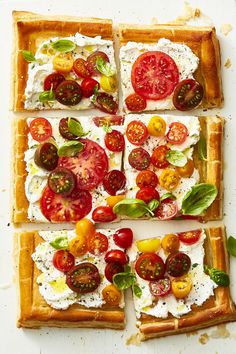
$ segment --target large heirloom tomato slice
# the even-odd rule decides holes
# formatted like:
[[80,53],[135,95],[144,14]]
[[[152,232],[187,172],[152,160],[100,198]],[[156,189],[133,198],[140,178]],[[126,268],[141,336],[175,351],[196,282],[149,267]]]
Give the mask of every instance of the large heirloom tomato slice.
[[138,57],[133,65],[131,75],[131,79],[132,85],[136,93],[143,97],[147,99],[158,100],[164,99],[172,93],[175,87],[179,81],[179,71],[174,60],[168,55],[162,52],[158,51],[149,51],[142,54]]
[[108,159],[105,150],[101,146],[94,142],[88,139],[79,139],[84,145],[84,149],[75,156],[73,157],[63,157],[59,158],[58,167],[64,167],[72,171],[77,177],[77,188],[84,190],[91,190],[97,187],[102,181],[108,169]]

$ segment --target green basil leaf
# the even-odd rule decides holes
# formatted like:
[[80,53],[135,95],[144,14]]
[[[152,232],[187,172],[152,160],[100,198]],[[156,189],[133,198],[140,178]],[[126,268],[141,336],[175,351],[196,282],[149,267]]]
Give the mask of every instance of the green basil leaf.
[[231,255],[235,257],[236,257],[236,239],[232,236],[230,236],[227,241],[227,247],[228,251],[230,254]]
[[39,94],[39,101],[42,102],[46,102],[53,101],[55,100],[55,96],[53,91],[51,90],[47,91],[44,91]]
[[141,298],[142,294],[142,290],[141,289],[137,284],[138,283],[134,284],[132,288],[134,293],[136,297]]
[[113,207],[113,211],[114,213],[119,215],[123,215],[134,218],[140,218],[144,216],[149,213],[152,217],[154,215],[152,211],[151,211],[143,200],[137,199],[123,199],[123,200],[119,202]]
[[209,184],[205,183],[201,183],[194,186],[192,188],[185,196],[182,202],[182,213],[185,215],[195,215],[193,216],[199,215],[204,211],[212,204],[216,197],[218,193],[216,186]]
[[192,268],[196,268],[199,264],[198,263],[194,263],[193,265],[192,263]]
[[124,272],[129,273],[131,272],[131,267],[129,265],[125,265],[124,268]]
[[103,59],[102,57],[98,57],[96,61],[96,67],[99,72],[104,75],[108,77],[113,76],[116,72],[116,71],[112,65],[108,62]]
[[166,153],[166,158],[169,163],[175,166],[182,167],[187,163],[187,157],[180,151],[175,150],[171,150]]
[[156,210],[158,207],[160,203],[159,200],[155,199],[151,200],[148,204],[148,208],[152,211]]
[[69,141],[64,144],[58,149],[58,156],[61,157],[66,156],[68,157],[73,156],[71,157],[78,155],[76,154],[82,151],[84,146],[81,142],[77,141]]
[[26,60],[28,62],[33,62],[37,61],[35,57],[31,51],[23,50],[22,49],[22,53],[25,61]]
[[215,268],[211,268],[205,265],[204,264],[204,269],[205,273],[209,275],[210,277],[217,285],[225,287],[228,287],[230,283],[229,275],[223,271]]
[[171,193],[167,193],[163,194],[160,198],[160,201],[162,201],[169,198],[175,200],[176,200],[176,197]]
[[107,123],[102,126],[103,130],[107,133],[111,133],[112,131],[112,127],[108,124],[110,123]]
[[67,237],[59,237],[54,240],[50,242],[50,245],[56,249],[58,250],[61,249],[67,249],[69,244],[68,239]]
[[88,134],[89,132],[84,133],[83,128],[80,122],[75,120],[71,118],[69,118],[68,121],[68,128],[69,132],[76,136],[81,137],[82,137]]
[[76,48],[76,44],[73,41],[64,39],[61,39],[51,43],[51,47],[55,50],[61,52],[68,52],[72,51]]
[[114,275],[113,276],[113,282],[116,287],[121,290],[124,290],[132,286],[136,283],[136,278],[134,274],[130,272],[129,273],[125,272],[120,272],[122,273],[118,273]]
[[206,139],[202,136],[201,136],[198,143],[198,151],[199,159],[205,161],[207,160],[207,156]]

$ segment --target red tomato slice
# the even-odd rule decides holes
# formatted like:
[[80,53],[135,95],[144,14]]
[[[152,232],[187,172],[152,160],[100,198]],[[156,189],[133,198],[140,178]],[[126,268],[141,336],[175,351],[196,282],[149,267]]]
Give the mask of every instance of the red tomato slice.
[[141,278],[146,280],[153,281],[158,280],[164,276],[165,270],[165,265],[161,257],[156,254],[151,252],[147,252],[140,255],[136,262],[135,267],[135,269],[137,273]]
[[139,172],[136,178],[136,183],[137,185],[140,189],[146,187],[151,187],[155,188],[158,184],[158,178],[156,174],[152,171],[148,170],[144,170],[144,171]]
[[122,264],[118,263],[108,263],[105,268],[105,276],[109,282],[110,281],[112,284],[113,280],[113,275],[117,274],[118,273],[124,272],[124,266]]
[[50,91],[52,88],[53,92],[57,88],[59,84],[65,80],[65,77],[60,73],[55,72],[51,74],[50,74],[45,78],[44,83],[44,90],[46,91]]
[[147,128],[144,123],[143,123],[140,121],[133,121],[129,123],[126,130],[126,134],[127,138],[129,141],[131,143],[138,146],[143,144],[146,140],[148,136],[148,132]]
[[88,238],[87,243],[88,241],[88,251],[93,254],[95,255],[99,255],[107,251],[108,247],[108,238],[103,234],[99,232],[94,232],[96,233],[92,235]]
[[110,115],[112,116],[98,117],[94,117],[93,120],[94,123],[97,127],[101,127],[105,125],[113,126],[116,125],[122,125],[124,122],[124,117],[122,116],[114,115]]
[[94,75],[101,74],[98,70],[96,64],[98,58],[102,58],[104,61],[109,62],[109,58],[108,58],[107,54],[101,51],[95,51],[95,52],[89,55],[87,59],[87,66],[90,72]]
[[128,256],[122,251],[118,249],[114,249],[109,251],[108,251],[105,256],[105,258],[104,258],[106,263],[118,263],[122,265],[124,265],[128,263]]
[[48,139],[52,136],[52,127],[50,123],[47,119],[43,118],[35,118],[35,119],[31,121],[29,129],[30,129],[30,132],[33,139],[39,142],[42,142]]
[[96,208],[93,211],[92,215],[92,219],[96,222],[110,222],[116,219],[117,215],[113,213],[113,208],[109,206],[100,206]]
[[149,284],[150,291],[153,296],[156,297],[161,297],[165,296],[169,294],[171,290],[171,283],[169,278],[168,277],[164,277],[164,278],[157,281],[151,281]]
[[92,198],[91,194],[87,191],[83,191],[78,189],[73,191],[70,195],[66,197],[59,194],[54,193],[49,187],[46,187],[41,198],[40,202],[41,210],[43,214],[49,221],[56,222],[74,222],[79,220],[86,216],[90,212],[92,208]]
[[170,124],[168,134],[167,132],[166,138],[169,143],[174,144],[182,144],[186,139],[188,135],[188,131],[187,127],[183,124],[179,122],[174,122]]
[[169,166],[169,162],[167,161],[166,156],[167,152],[171,149],[165,145],[161,145],[157,147],[156,147],[153,152],[151,157],[151,161],[154,166],[161,169],[165,168]]
[[150,156],[148,152],[142,148],[136,148],[131,151],[128,157],[129,164],[134,168],[140,171],[142,170],[146,170],[149,167],[150,163]]
[[116,245],[120,247],[125,249],[129,248],[132,244],[133,238],[133,233],[131,229],[129,228],[122,228],[118,230],[117,230],[115,234],[113,236],[114,241]]
[[196,230],[190,231],[179,233],[177,234],[181,242],[186,243],[186,244],[191,245],[197,242],[200,238],[202,231],[203,230],[200,229]]
[[81,83],[81,87],[83,96],[87,98],[91,97],[94,93],[95,86],[99,91],[100,86],[99,82],[91,78],[85,78]]
[[151,187],[144,187],[140,189],[139,189],[136,194],[136,198],[139,199],[143,200],[145,203],[149,203],[151,200],[155,199],[159,200],[160,198],[158,191],[155,188]]
[[171,254],[169,255],[166,261],[166,271],[170,276],[177,277],[183,276],[184,274],[188,273],[189,270],[191,266],[191,261],[190,257],[186,254],[182,252],[177,252],[179,253]]
[[84,145],[84,149],[75,156],[73,157],[60,157],[58,163],[58,167],[64,167],[72,171],[76,175],[77,179],[77,188],[84,190],[91,190],[97,187],[102,181],[108,169],[108,159],[105,150],[101,146],[94,142],[88,139],[79,139]]
[[158,100],[163,99],[171,94],[179,81],[179,71],[174,60],[168,55],[162,52],[158,51],[150,51],[140,55],[136,60],[132,67],[131,78],[132,85],[136,93],[143,97],[147,99]]
[[125,103],[129,111],[136,112],[140,112],[146,109],[147,103],[145,99],[141,96],[135,93],[134,93],[132,94],[131,94],[125,99]]
[[105,190],[111,195],[116,195],[117,191],[118,191],[124,188],[126,183],[126,178],[123,172],[122,172],[118,170],[112,170],[106,174],[103,180],[103,185]]
[[178,84],[175,89],[173,97],[173,103],[176,109],[183,111],[191,110],[191,109],[195,108],[201,103],[204,93],[202,85],[193,79],[187,79],[178,83]]
[[73,255],[66,250],[60,250],[56,251],[53,257],[53,264],[55,268],[62,272],[67,272],[73,267],[75,263],[75,259]]
[[167,220],[171,219],[175,217],[178,211],[177,204],[175,201],[169,198],[163,200],[155,212],[155,216],[160,220]]
[[55,96],[57,101],[62,104],[68,106],[72,106],[76,105],[81,101],[82,97],[82,92],[81,87],[76,81],[72,80],[66,80],[64,81],[58,85],[57,89],[55,91]]
[[92,292],[97,289],[101,281],[101,280],[98,269],[94,264],[88,262],[84,262],[79,264],[74,267],[67,273],[66,278],[66,282],[69,287],[74,291],[81,294],[88,293]]
[[112,132],[106,134],[104,139],[106,147],[111,151],[116,152],[120,152],[124,150],[125,146],[125,142],[124,137],[122,133],[116,130],[112,130]]
[[83,78],[87,78],[91,76],[91,73],[88,67],[87,63],[84,59],[80,58],[79,58],[75,60],[73,64],[73,69],[76,74],[80,77]]
[[113,96],[104,92],[99,92],[96,97],[95,101],[93,101],[94,104],[97,108],[106,113],[113,114],[115,114],[116,113],[118,109],[118,105],[116,101],[114,100]]

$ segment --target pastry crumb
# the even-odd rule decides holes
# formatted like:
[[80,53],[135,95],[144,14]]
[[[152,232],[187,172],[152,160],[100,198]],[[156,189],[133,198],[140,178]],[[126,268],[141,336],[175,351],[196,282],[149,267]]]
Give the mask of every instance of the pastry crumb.
[[199,338],[199,342],[204,345],[209,341],[209,337],[207,333],[203,333]]
[[226,324],[221,324],[217,326],[215,330],[211,332],[210,337],[215,339],[220,338],[228,338],[230,337],[230,333],[226,326]]
[[184,6],[184,10],[182,15],[178,16],[175,20],[170,22],[172,24],[185,24],[189,21],[193,19],[199,18],[201,15],[201,11],[199,8],[195,8],[190,5],[187,1],[185,1]]
[[134,345],[139,346],[141,343],[142,338],[142,334],[141,333],[137,333],[132,335],[126,340],[126,345]]
[[231,32],[233,28],[231,24],[222,24],[220,30],[220,32],[226,36]]
[[186,333],[186,336],[189,337],[195,335],[199,334],[198,333],[198,331],[193,331]]
[[228,68],[227,69],[231,67],[232,66],[232,62],[231,62],[230,58],[227,58],[226,63],[225,61],[224,67]]

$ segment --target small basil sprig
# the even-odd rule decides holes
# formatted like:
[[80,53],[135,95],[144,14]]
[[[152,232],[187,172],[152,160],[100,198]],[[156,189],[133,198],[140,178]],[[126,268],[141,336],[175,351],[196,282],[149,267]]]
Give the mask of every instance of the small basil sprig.
[[[134,218],[140,218],[146,215],[149,215],[154,216],[153,210],[142,200],[140,199],[134,199],[130,198],[132,199],[124,199],[116,204],[113,208],[113,212],[118,215],[123,215]],[[155,204],[151,205],[151,207],[156,206],[156,201]]]
[[227,247],[228,251],[230,254],[231,255],[235,257],[236,257],[236,239],[232,236],[230,236],[227,241]]
[[105,60],[101,57],[98,57],[96,60],[96,67],[99,72],[104,75],[108,77],[113,76],[116,72],[114,68],[109,62]]
[[204,265],[204,272],[209,275],[212,280],[218,285],[224,287],[228,287],[230,283],[230,280],[228,274],[221,270],[219,270],[215,268],[211,268],[206,265]]
[[61,39],[51,43],[51,47],[55,50],[61,52],[68,52],[72,51],[76,48],[76,44],[73,41],[64,39]]
[[45,103],[50,101],[54,101],[55,99],[55,95],[53,91],[52,90],[52,89],[48,91],[44,91],[39,94],[39,101]]
[[65,156],[69,157],[73,157],[77,155],[77,153],[81,152],[82,151],[84,146],[81,142],[77,141],[69,141],[64,144],[58,149],[58,156],[61,157]]
[[123,290],[127,289],[130,287],[132,287],[133,291],[136,296],[140,298],[142,294],[142,291],[138,285],[137,282],[135,274],[131,272],[131,268],[128,266],[126,266],[124,272],[118,273],[114,275],[113,276],[113,283],[118,289]]
[[202,136],[201,136],[198,143],[198,155],[200,160],[206,161],[207,160],[207,156],[206,139]]
[[69,118],[68,121],[68,128],[69,132],[76,136],[81,137],[85,136],[90,132],[84,132],[83,128],[80,122],[72,118]]
[[183,167],[187,162],[187,157],[180,151],[175,150],[171,150],[167,152],[166,157],[167,161],[171,164],[178,167]]
[[160,203],[159,200],[155,199],[151,200],[148,204],[148,207],[152,212],[157,209]]
[[24,58],[24,60],[26,60],[28,62],[33,62],[37,61],[35,57],[31,51],[26,50],[22,50],[22,54]]
[[166,193],[164,194],[160,197],[160,201],[162,201],[166,199],[170,199],[168,198],[175,200],[176,200],[176,197],[171,193]]
[[69,244],[68,242],[68,238],[66,237],[61,237],[63,236],[59,237],[58,237],[52,241],[50,243],[51,246],[58,250],[61,249],[67,249]]

